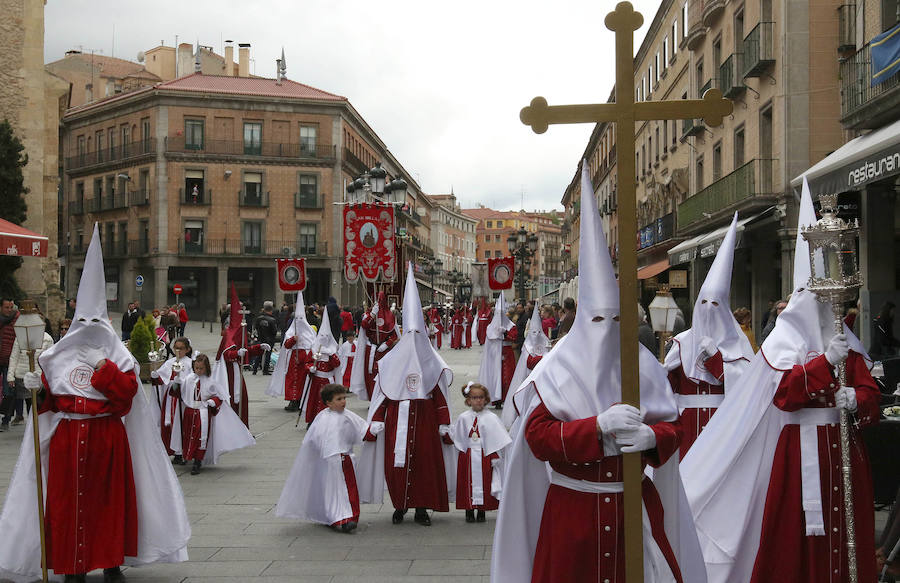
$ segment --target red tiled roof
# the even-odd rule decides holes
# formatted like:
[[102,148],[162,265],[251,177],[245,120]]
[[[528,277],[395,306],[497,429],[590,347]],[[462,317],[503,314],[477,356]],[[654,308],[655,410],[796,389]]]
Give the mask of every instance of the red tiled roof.
[[476,219],[492,219],[496,218],[503,219],[516,219],[521,218],[519,214],[511,211],[500,211],[484,207],[468,209],[462,209],[462,213]]
[[282,80],[280,86],[275,79],[252,77],[238,77],[211,75],[196,73],[157,85],[156,89],[195,92],[246,95],[334,101],[347,101],[346,97],[341,96],[317,89],[313,87],[287,79]]

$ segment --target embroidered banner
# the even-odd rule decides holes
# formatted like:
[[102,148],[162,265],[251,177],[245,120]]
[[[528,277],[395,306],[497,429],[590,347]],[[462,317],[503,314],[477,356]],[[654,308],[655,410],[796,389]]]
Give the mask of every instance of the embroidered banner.
[[395,227],[393,205],[371,204],[348,205],[344,209],[344,274],[347,281],[354,284],[361,277],[368,282],[376,281],[381,274],[387,281],[394,281],[396,274]]
[[293,258],[289,259],[276,259],[279,286],[282,291],[303,291],[306,286],[306,281],[305,258]]
[[513,283],[514,265],[514,258],[510,255],[509,257],[491,258],[488,259],[488,276],[490,289],[495,290],[501,290],[510,289]]

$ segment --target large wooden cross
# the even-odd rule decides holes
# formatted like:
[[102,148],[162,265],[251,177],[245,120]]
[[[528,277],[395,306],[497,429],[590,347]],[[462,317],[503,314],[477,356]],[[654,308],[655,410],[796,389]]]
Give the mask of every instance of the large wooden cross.
[[[543,97],[535,97],[529,106],[522,109],[519,119],[538,133],[544,133],[550,124],[615,122],[619,156],[617,160],[618,194],[620,321],[622,401],[639,408],[640,402],[638,360],[637,277],[635,166],[635,121],[702,118],[710,127],[720,125],[724,116],[732,114],[733,105],[730,100],[724,99],[720,90],[711,88],[698,100],[652,101],[638,103],[634,102],[633,35],[643,24],[643,16],[634,10],[630,2],[623,1],[605,19],[606,28],[615,32],[616,47],[615,52],[616,70],[615,103],[555,106],[550,107]],[[628,583],[643,583],[641,485],[642,473],[640,453],[624,455],[624,513],[626,565],[626,579]],[[584,193],[580,196],[594,196],[594,192]]]

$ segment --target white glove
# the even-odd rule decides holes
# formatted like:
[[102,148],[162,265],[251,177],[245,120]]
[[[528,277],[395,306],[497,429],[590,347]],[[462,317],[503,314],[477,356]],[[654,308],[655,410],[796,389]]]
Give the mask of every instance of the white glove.
[[27,372],[24,377],[23,382],[25,388],[29,390],[40,390],[42,387],[41,375],[36,372]]
[[209,407],[213,407],[213,408],[217,407],[217,405],[214,399],[208,399],[206,402],[206,403]]
[[825,352],[825,357],[832,366],[836,366],[842,362],[847,358],[849,351],[849,346],[845,334],[836,334],[831,340]]
[[372,435],[377,435],[384,431],[385,427],[384,422],[376,421],[370,422],[369,431]]
[[450,425],[440,425],[439,428],[439,435],[448,435],[450,432]]
[[603,434],[614,433],[620,431],[636,429],[641,424],[642,418],[640,411],[631,405],[623,404],[617,404],[612,406],[605,411],[596,416],[598,427]]
[[703,336],[698,342],[698,356],[701,360],[705,360],[710,357],[714,356],[719,351],[710,337]]
[[843,386],[835,392],[835,399],[836,407],[852,412],[856,411],[857,407],[856,390],[851,387]]
[[272,348],[270,344],[266,343],[261,343],[260,346],[263,351],[271,351]]
[[491,461],[491,465],[493,469],[495,469],[500,466],[501,462],[502,464],[502,459],[498,457],[499,458],[493,458]]
[[245,348],[239,348],[237,352],[238,356],[242,358],[247,353],[247,349]]
[[652,428],[645,424],[640,424],[636,429],[632,430],[621,431],[616,434],[616,443],[620,446],[623,453],[629,453],[643,451],[653,449],[656,445],[656,436]]
[[157,370],[152,370],[150,373],[151,378],[156,379],[160,378],[160,376]]

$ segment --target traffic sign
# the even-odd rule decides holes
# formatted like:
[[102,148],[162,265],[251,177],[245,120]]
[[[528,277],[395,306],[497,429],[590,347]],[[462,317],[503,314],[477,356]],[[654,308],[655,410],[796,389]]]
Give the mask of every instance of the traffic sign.
[[144,278],[141,274],[137,275],[135,279],[135,283],[137,288],[141,288],[143,286],[144,282]]
[[173,291],[176,296],[181,294],[183,290],[182,286],[179,284],[175,284],[173,288]]

